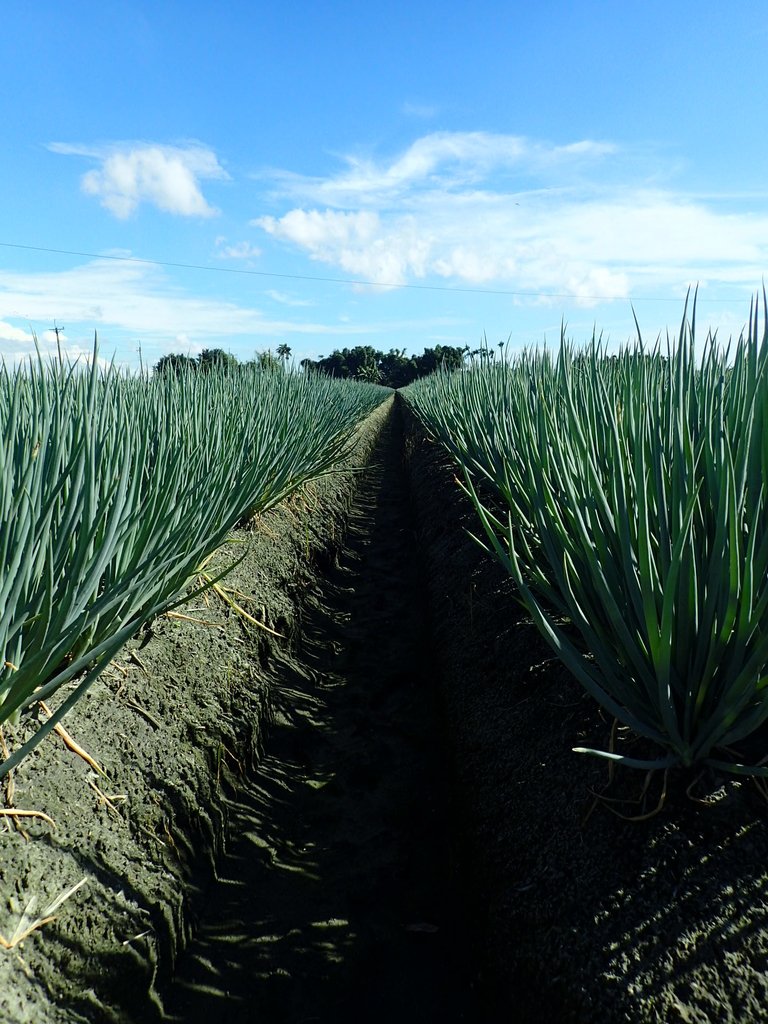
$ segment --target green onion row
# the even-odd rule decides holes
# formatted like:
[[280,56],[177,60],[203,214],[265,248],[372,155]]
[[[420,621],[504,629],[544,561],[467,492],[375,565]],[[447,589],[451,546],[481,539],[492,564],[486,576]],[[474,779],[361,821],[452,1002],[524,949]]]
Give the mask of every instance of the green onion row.
[[710,335],[700,351],[695,347],[695,300],[690,323],[685,312],[678,337],[646,351],[641,340],[610,356],[598,337],[580,351],[563,336],[557,354],[533,350],[504,361],[488,359],[454,374],[441,373],[410,386],[404,396],[433,436],[442,442],[459,465],[482,526],[480,542],[500,560],[516,582],[518,596],[553,649],[583,686],[612,716],[655,744],[659,755],[639,758],[607,751],[583,750],[642,768],[708,763],[733,772],[768,775],[758,751],[747,758],[738,748],[768,720],[768,329],[758,330],[758,304],[753,302],[747,331],[725,349]]
[[1,777],[21,760],[78,700],[126,640],[150,619],[185,599],[190,578],[205,556],[222,544],[231,528],[246,515],[271,508],[307,480],[331,470],[347,451],[356,423],[389,393],[386,389],[301,374],[241,368],[236,375],[223,369],[205,374],[132,376],[113,367],[101,368],[96,351],[89,365],[37,361],[0,372],[0,723],[17,721],[21,712],[74,679],[77,683],[51,718],[0,767]]

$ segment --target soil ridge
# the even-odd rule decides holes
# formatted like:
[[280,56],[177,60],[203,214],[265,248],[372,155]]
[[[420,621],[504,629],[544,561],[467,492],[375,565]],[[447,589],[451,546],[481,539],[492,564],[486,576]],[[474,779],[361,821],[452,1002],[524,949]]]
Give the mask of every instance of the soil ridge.
[[[604,762],[572,752],[574,745],[607,749],[613,723],[562,666],[515,601],[512,582],[468,534],[479,532],[476,514],[456,478],[456,470],[438,444],[429,441],[406,406],[406,448],[431,601],[446,720],[457,775],[458,817],[465,823],[469,844],[470,898],[481,911],[483,989],[490,1019],[528,1024],[672,1024],[741,1024],[768,1021],[768,816],[765,798],[749,780],[706,773],[701,779],[681,769],[651,777],[644,797],[645,773],[616,770],[611,783]],[[654,811],[666,782],[667,796],[660,813],[635,821],[626,819]]]
[[[193,929],[195,897],[216,875],[230,814],[223,795],[235,792],[263,749],[265,731],[274,713],[272,674],[283,650],[291,650],[300,629],[302,601],[319,569],[333,561],[361,475],[393,404],[390,398],[359,427],[355,445],[337,471],[309,483],[282,504],[232,535],[234,547],[225,546],[211,566],[229,564],[246,549],[246,558],[221,582],[229,599],[238,602],[262,627],[247,621],[219,596],[207,595],[159,619],[126,647],[65,719],[66,730],[99,763],[104,775],[51,736],[15,770],[5,804],[49,816],[2,820],[0,871],[0,933],[8,940],[41,917],[54,900],[80,885],[55,911],[55,918],[10,950],[0,950],[0,1021],[4,1024],[136,1024],[150,1024],[162,1016],[157,988],[170,974]],[[14,746],[26,738],[24,721],[17,735],[5,737]]]

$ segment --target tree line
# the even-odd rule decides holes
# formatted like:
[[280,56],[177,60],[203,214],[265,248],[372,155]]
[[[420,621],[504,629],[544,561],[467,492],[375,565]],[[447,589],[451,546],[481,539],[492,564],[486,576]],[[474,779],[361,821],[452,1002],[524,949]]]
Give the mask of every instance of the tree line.
[[182,373],[190,371],[200,371],[205,372],[215,367],[223,367],[235,370],[242,366],[256,366],[261,369],[277,369],[285,367],[291,354],[290,346],[281,343],[274,354],[271,350],[256,353],[254,359],[242,363],[233,355],[220,348],[204,349],[197,358],[181,354],[166,354],[154,366],[155,374],[170,373]]
[[385,353],[370,346],[359,346],[334,350],[329,356],[322,356],[317,360],[302,360],[302,366],[334,376],[360,379],[382,384],[394,388],[403,387],[421,377],[426,376],[442,366],[452,370],[462,368],[469,347],[438,345],[432,348],[425,348],[423,355],[406,355],[406,350],[393,348]]
[[[470,352],[469,346],[436,345],[432,348],[425,348],[422,355],[406,355],[406,350],[393,348],[386,353],[369,346],[338,349],[315,360],[303,359],[300,364],[302,368],[336,377],[364,380],[395,388],[403,387],[415,380],[433,372],[442,366],[450,370],[461,368]],[[291,355],[291,347],[284,343],[277,346],[275,353],[270,350],[256,353],[254,359],[241,363],[232,354],[220,349],[204,349],[197,358],[174,354],[164,355],[154,367],[155,373],[197,371],[206,371],[215,366],[223,366],[232,369],[253,365],[266,370],[285,368]]]

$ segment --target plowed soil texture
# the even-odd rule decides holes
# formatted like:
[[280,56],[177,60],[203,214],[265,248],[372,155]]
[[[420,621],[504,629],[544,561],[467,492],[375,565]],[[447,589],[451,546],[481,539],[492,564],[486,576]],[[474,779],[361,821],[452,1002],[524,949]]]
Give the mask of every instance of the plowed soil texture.
[[[25,761],[6,787],[6,805],[36,814],[1,818],[0,932],[12,948],[0,951],[0,1022],[253,1022],[478,1020],[475,969],[460,863],[461,828],[454,819],[447,756],[442,743],[428,608],[408,493],[400,417],[391,398],[362,426],[356,449],[338,472],[308,485],[281,506],[238,532],[215,566],[246,556],[222,582],[223,594],[208,593],[156,622],[125,649],[65,721],[68,732],[98,767],[52,736]],[[32,722],[5,738],[11,747],[30,734]]]
[[351,508],[344,544],[333,564],[307,595],[300,639],[291,661],[284,662],[275,685],[275,717],[264,754],[232,813],[233,839],[221,866],[221,881],[206,894],[206,908],[195,939],[179,964],[177,980],[165,1002],[171,1016],[188,1024],[223,1019],[246,1022],[364,1021],[369,1022],[479,1021],[479,1011],[473,991],[473,955],[466,924],[445,755],[441,744],[428,612],[404,466],[400,416],[388,420]]
[[[510,1024],[737,1024],[768,1020],[768,805],[759,785],[706,770],[639,773],[573,752],[575,746],[651,753],[604,714],[554,657],[516,601],[510,580],[476,540],[478,521],[444,452],[425,437],[401,396],[394,396],[361,426],[355,448],[337,472],[306,486],[281,506],[238,530],[210,568],[239,562],[222,581],[223,592],[203,594],[135,637],[65,720],[66,729],[92,761],[52,735],[3,784],[0,841],[0,1024],[144,1024],[356,1022]],[[30,734],[35,722],[28,718],[2,738],[11,749]]]

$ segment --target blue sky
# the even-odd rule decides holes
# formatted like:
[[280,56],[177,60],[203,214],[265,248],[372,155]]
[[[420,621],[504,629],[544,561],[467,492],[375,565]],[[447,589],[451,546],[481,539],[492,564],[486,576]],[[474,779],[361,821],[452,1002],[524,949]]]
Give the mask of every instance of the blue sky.
[[594,324],[617,345],[633,337],[633,304],[646,340],[678,326],[688,285],[699,283],[698,321],[717,329],[722,341],[740,332],[768,267],[768,141],[764,68],[768,23],[764,3],[657,0],[500,2],[423,2],[195,2],[128,0],[4,0],[0,38],[0,354],[11,361],[32,350],[34,331],[44,349],[54,343],[54,323],[72,354],[89,349],[97,331],[102,353],[137,366],[139,347],[150,366],[164,353],[223,347],[242,360],[285,341],[299,360],[360,343],[419,352],[429,345],[507,341],[516,347],[557,340],[563,319],[575,341],[587,340]]

